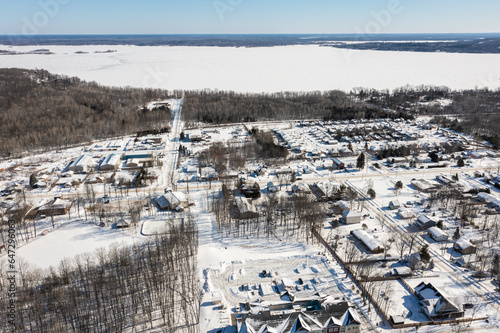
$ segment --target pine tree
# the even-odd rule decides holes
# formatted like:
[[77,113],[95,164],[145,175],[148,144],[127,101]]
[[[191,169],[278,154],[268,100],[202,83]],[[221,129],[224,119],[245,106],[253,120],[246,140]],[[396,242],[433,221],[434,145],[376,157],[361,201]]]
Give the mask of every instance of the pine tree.
[[365,165],[365,157],[364,153],[362,153],[358,156],[356,165],[358,169],[364,169]]
[[421,249],[419,253],[422,261],[425,262],[429,262],[431,258],[428,248],[428,245],[424,245]]
[[496,275],[500,273],[500,256],[499,254],[495,254],[492,260],[491,277],[492,278]]
[[464,161],[462,157],[459,157],[458,161],[457,162],[457,166],[460,167],[464,167],[465,165]]
[[458,240],[460,237],[460,232],[459,227],[457,227],[454,233],[453,238],[454,240]]
[[29,180],[30,187],[33,188],[33,187],[38,181],[38,180],[35,174],[31,174]]

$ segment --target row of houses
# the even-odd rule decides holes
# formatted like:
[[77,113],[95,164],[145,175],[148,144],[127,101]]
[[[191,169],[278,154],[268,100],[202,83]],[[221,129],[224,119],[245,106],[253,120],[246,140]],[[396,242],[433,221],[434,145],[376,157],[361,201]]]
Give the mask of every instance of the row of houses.
[[[236,332],[241,333],[319,333],[356,333],[360,332],[361,322],[357,315],[348,304],[346,301],[337,301],[330,303],[324,302],[324,298],[313,297],[304,299],[285,302],[275,302],[269,305],[268,309],[261,311],[250,311],[250,309],[243,313],[238,313],[233,315],[233,321],[236,326]],[[252,306],[248,304],[247,308]]]

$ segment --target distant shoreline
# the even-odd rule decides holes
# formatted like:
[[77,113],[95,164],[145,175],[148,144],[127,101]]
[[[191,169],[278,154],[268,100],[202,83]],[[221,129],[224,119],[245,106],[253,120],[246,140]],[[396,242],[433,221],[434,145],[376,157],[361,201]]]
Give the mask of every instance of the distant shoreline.
[[263,47],[305,45],[318,45],[329,47],[363,50],[401,51],[420,52],[472,53],[487,54],[500,54],[500,33],[473,33],[471,34],[267,34],[217,35],[210,34],[204,35],[32,35],[0,35],[0,44],[8,46],[35,46],[64,45],[68,46],[99,45],[170,46],[199,46],[222,47]]

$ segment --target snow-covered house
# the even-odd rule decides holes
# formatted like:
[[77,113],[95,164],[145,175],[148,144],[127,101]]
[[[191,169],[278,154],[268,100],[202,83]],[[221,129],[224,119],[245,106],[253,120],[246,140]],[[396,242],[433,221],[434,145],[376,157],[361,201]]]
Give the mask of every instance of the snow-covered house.
[[346,302],[341,302],[338,304],[332,304],[319,310],[309,311],[261,311],[253,313],[249,312],[235,315],[236,323],[236,332],[241,333],[335,333],[356,333],[360,332],[361,322],[355,313],[351,310]]
[[38,214],[50,216],[63,215],[67,214],[72,205],[72,201],[64,200],[59,198],[55,198],[55,199],[42,206],[38,208]]
[[442,230],[436,227],[430,227],[428,230],[428,232],[429,236],[435,240],[437,242],[443,242],[448,240],[448,235]]
[[420,214],[415,222],[418,226],[424,229],[429,229],[427,228],[435,227],[437,223],[436,219],[425,214]]
[[415,289],[415,293],[417,297],[421,300],[420,303],[423,309],[423,313],[432,320],[446,319],[453,318],[463,317],[464,312],[460,310],[458,306],[454,304],[430,283],[426,284],[427,283],[421,282]]
[[188,202],[187,197],[184,193],[180,192],[172,192],[170,191],[160,196],[155,200],[158,206],[162,210],[173,210],[188,207]]
[[346,224],[354,224],[359,223],[361,222],[362,214],[358,212],[353,210],[348,210],[350,211],[344,211],[342,214],[344,218]]
[[423,179],[415,179],[417,180],[412,180],[411,183],[417,190],[426,193],[431,192],[439,188],[439,184],[435,182],[431,182],[427,180]]
[[351,231],[351,234],[364,244],[372,254],[381,253],[385,252],[384,251],[384,247],[380,241],[369,234],[363,230],[359,229],[357,230]]
[[332,165],[333,169],[337,169],[340,170],[345,169],[345,165],[341,160],[337,158],[333,158],[332,161]]
[[467,240],[463,238],[460,238],[454,243],[453,248],[457,251],[464,255],[470,254],[474,253],[476,249],[472,243]]
[[413,211],[409,209],[403,208],[399,208],[398,211],[398,216],[403,219],[411,219],[415,217],[416,215],[417,214]]
[[249,199],[241,197],[236,197],[235,200],[237,211],[238,218],[243,219],[247,219],[256,218],[260,215],[259,214],[255,206]]
[[398,209],[402,206],[401,205],[398,199],[394,199],[389,202],[389,209],[393,210]]

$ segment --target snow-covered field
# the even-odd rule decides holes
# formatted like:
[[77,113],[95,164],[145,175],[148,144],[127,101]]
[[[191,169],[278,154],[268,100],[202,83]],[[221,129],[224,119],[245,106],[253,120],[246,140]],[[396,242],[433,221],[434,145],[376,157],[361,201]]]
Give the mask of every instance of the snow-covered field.
[[[0,67],[43,68],[55,73],[73,76],[107,85],[163,88],[168,89],[213,89],[249,92],[302,91],[341,89],[347,91],[356,87],[365,87],[379,89],[391,89],[407,85],[444,85],[454,89],[464,89],[488,86],[491,90],[500,87],[500,54],[468,54],[364,51],[315,46],[290,46],[263,48],[171,47],[108,46],[104,45],[86,46],[32,46],[12,47],[0,45],[1,50],[24,52],[40,49],[48,49],[55,54],[1,55]],[[94,53],[107,50],[117,50],[112,53]]]

